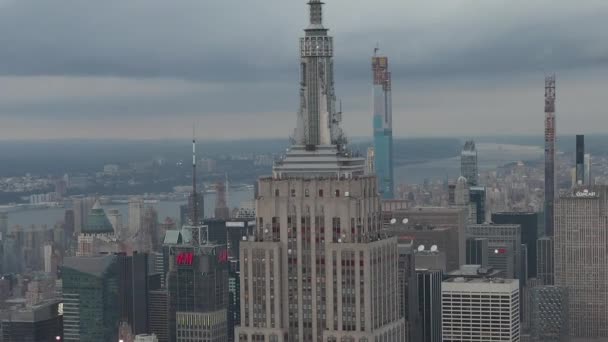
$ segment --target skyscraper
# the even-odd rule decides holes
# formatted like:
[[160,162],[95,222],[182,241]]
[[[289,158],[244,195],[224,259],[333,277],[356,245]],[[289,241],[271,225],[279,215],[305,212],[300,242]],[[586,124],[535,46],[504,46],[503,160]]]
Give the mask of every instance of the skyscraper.
[[0,232],[2,235],[2,240],[4,237],[8,232],[8,215],[5,213],[0,213]]
[[77,256],[93,256],[102,252],[118,252],[119,250],[113,227],[99,201],[96,201],[89,213],[87,219],[87,224],[82,228],[80,233],[78,236],[78,243]]
[[471,211],[475,213],[476,224],[482,224],[486,222],[486,186],[471,186],[469,189],[470,199],[470,203]]
[[240,274],[236,267],[238,264],[238,260],[231,260],[231,271],[230,269],[228,284],[229,288],[228,293],[229,291],[228,318],[227,324],[228,332],[228,341],[234,341],[234,332],[235,328],[240,322]]
[[0,335],[2,341],[61,341],[63,337],[63,316],[60,309],[61,303],[60,299],[55,299],[32,305],[17,306],[1,310],[0,315],[2,329]]
[[517,280],[511,279],[475,278],[455,277],[444,281],[441,286],[442,298],[442,320],[443,326],[442,333],[444,342],[495,341],[515,342],[520,341],[520,311],[519,284]]
[[485,224],[481,225],[471,225],[467,227],[467,238],[488,238],[488,265],[503,272],[502,276],[511,279],[515,278],[519,279],[520,275],[521,261],[521,238],[519,225],[507,224],[502,225],[496,224]]
[[392,199],[394,195],[393,160],[392,116],[391,81],[391,74],[388,67],[388,57],[376,56],[377,50],[376,48],[372,60],[373,86],[373,111],[374,149],[375,171],[379,184],[378,188],[384,199]]
[[526,262],[528,271],[529,277],[536,277],[537,273],[536,267],[537,259],[538,222],[538,214],[533,212],[500,212],[492,214],[492,222],[499,224],[518,224],[521,228],[521,242],[527,245],[527,260],[523,260]]
[[258,341],[295,342],[358,340],[396,342],[405,340],[405,322],[398,309],[398,251],[396,238],[382,239],[378,233],[381,228],[381,210],[376,177],[364,175],[365,159],[353,157],[346,147],[346,140],[339,126],[341,113],[336,111],[333,81],[333,40],[322,23],[322,3],[318,0],[310,0],[310,23],[301,42],[301,102],[293,143],[283,159],[274,164],[272,177],[260,178],[256,210],[257,219],[256,232],[249,240],[240,242],[241,325],[235,330],[235,339],[244,342]]
[[119,265],[119,295],[120,303],[121,321],[128,323],[132,330],[132,333],[137,334],[145,333],[149,332],[149,322],[148,309],[149,305],[148,290],[148,254],[134,252],[133,256],[121,255],[116,255],[117,261]]
[[225,245],[217,245],[209,243],[199,243],[190,229],[198,229],[203,227],[185,227],[180,231],[168,231],[165,241],[169,258],[169,270],[167,274],[167,283],[168,295],[167,299],[168,311],[167,321],[169,342],[187,342],[205,335],[207,340],[213,342],[222,342],[227,340],[228,298],[228,253]]
[[407,242],[400,242],[398,246],[399,254],[399,285],[400,299],[399,308],[401,316],[405,318],[407,326],[407,335],[405,341],[410,342],[419,341],[420,325],[420,320],[418,300],[418,282],[415,267],[414,245],[412,241]]
[[591,165],[591,154],[587,153],[584,156],[584,173],[585,185],[593,185],[594,183],[591,178],[591,169],[590,171]]
[[161,249],[161,235],[159,231],[158,216],[158,212],[151,206],[147,206],[144,211],[141,220],[141,229],[132,238],[137,249],[142,252],[150,253]]
[[76,234],[79,234],[86,225],[87,223],[88,215],[96,200],[94,197],[77,197],[73,199],[72,205],[74,214],[74,230]]
[[128,208],[129,222],[128,233],[129,237],[133,236],[141,229],[142,225],[144,210],[144,203],[142,199],[138,197],[129,198]]
[[418,295],[418,299],[420,323],[419,327],[420,331],[418,334],[423,342],[442,342],[442,279],[443,273],[441,270],[425,269],[416,269]]
[[[457,180],[455,185],[454,194],[454,205],[459,206],[466,206],[468,207],[470,200],[469,187],[468,182],[466,178],[461,175]],[[469,219],[469,223],[476,223],[476,216],[473,222]]]
[[465,177],[467,181],[469,186],[478,186],[478,169],[477,152],[475,142],[471,140],[468,141],[466,141],[461,152],[461,176]]
[[569,331],[572,337],[599,338],[608,338],[608,266],[608,186],[599,186],[592,189],[575,189],[572,194],[561,196],[556,203],[555,232],[554,239],[554,259],[555,285],[568,289],[569,295]]
[[556,131],[555,108],[555,99],[556,95],[555,90],[555,75],[550,75],[545,78],[545,186],[545,234],[553,237],[555,189],[556,185],[555,180],[555,141]]
[[373,147],[368,147],[366,157],[366,174],[375,174],[375,148]]
[[118,259],[116,255],[103,255],[105,256],[82,257],[69,257],[64,259],[64,265],[62,269],[63,284],[64,326],[64,341],[78,341],[104,342],[117,340],[120,315],[119,293],[120,275]]
[[122,215],[118,209],[109,209],[107,212],[107,216],[114,230],[116,236],[122,237]]
[[576,148],[575,157],[576,163],[575,172],[576,185],[583,185],[587,184],[587,180],[585,177],[585,152],[584,139],[584,135],[576,135]]
[[[466,256],[466,248],[465,240],[468,210],[463,207],[452,207],[448,208],[440,207],[419,207],[417,208],[398,209],[389,211],[384,211],[382,216],[388,226],[387,230],[399,232],[399,236],[405,235],[414,236],[416,240],[428,247],[436,244],[440,250],[446,251],[448,262],[447,271],[458,269],[460,265],[465,264]],[[438,230],[454,230],[446,243],[434,240],[429,237],[427,242],[420,239],[428,239],[423,235],[427,229],[433,227]],[[421,234],[408,234],[416,228],[415,227],[423,228]],[[395,224],[390,224],[391,220],[395,218]],[[402,235],[403,230],[409,231]]]
[[488,267],[489,254],[488,253],[489,250],[488,245],[488,238],[468,238],[466,241],[466,265],[479,265],[484,268]]
[[554,258],[553,237],[544,237],[537,240],[537,267],[536,265],[537,273],[537,278],[541,283],[543,285],[554,285]]
[[228,190],[226,183],[222,182],[218,182],[216,185],[216,196],[215,211],[214,209],[216,219],[227,220],[230,218],[230,210],[227,203],[226,195]]
[[168,295],[166,289],[157,289],[149,292],[149,310],[148,314],[150,327],[150,332],[154,333],[158,338],[159,342],[169,342],[168,321],[168,308],[167,299]]
[[75,230],[75,224],[74,209],[67,209],[64,213],[64,221],[63,225],[64,235],[64,241],[63,245],[67,251],[74,246],[75,234],[74,236]]
[[530,312],[531,322],[531,330],[534,341],[552,341],[559,342],[568,341],[568,290],[564,288],[556,286],[538,286],[531,289],[531,308]]
[[[458,230],[457,226],[436,226],[429,224],[425,225],[421,224],[412,224],[408,223],[397,223],[386,228],[385,231],[389,236],[397,236],[403,241],[409,240],[415,242],[415,248],[423,245],[427,248],[436,245],[440,251],[445,252],[447,260],[447,271],[457,270],[461,264],[464,264],[466,255],[464,251],[465,246],[460,246]],[[462,254],[462,260],[459,259]]]

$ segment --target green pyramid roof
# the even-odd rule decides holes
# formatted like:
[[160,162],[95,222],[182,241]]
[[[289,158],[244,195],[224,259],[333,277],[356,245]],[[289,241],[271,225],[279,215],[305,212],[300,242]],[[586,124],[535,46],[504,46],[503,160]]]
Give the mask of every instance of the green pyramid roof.
[[104,210],[97,200],[89,213],[87,223],[83,228],[81,233],[90,234],[99,234],[114,233],[113,227],[106,215]]

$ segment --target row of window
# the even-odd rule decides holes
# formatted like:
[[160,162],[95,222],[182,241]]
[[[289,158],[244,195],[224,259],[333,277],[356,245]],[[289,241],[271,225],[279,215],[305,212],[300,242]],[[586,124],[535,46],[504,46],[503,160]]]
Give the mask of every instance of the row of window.
[[[324,190],[319,188],[318,193],[318,197],[324,197]],[[341,193],[339,189],[334,190],[334,196],[336,197],[340,197]],[[296,197],[296,189],[291,189],[290,192],[290,196],[292,197]],[[305,189],[304,194],[305,197],[310,197],[310,193],[309,189]],[[275,197],[279,197],[280,193],[279,189],[275,189]]]

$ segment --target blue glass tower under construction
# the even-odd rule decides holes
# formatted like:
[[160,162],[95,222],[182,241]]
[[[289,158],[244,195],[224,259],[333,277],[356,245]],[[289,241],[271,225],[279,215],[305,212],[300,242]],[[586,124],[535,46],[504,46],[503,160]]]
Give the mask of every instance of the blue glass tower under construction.
[[391,75],[388,69],[388,57],[372,56],[373,84],[373,117],[375,160],[375,170],[379,184],[378,188],[381,194],[384,199],[394,199],[393,155],[392,117],[391,80]]

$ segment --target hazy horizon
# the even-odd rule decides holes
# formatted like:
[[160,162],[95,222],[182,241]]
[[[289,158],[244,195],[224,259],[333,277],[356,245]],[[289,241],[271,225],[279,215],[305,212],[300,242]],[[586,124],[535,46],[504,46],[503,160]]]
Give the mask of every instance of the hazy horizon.
[[[196,124],[199,136],[216,139],[288,137],[295,126],[298,97],[299,57],[298,40],[307,24],[307,1],[241,1],[205,2],[190,0],[169,3],[162,0],[85,2],[68,1],[0,0],[0,89],[0,139],[105,138],[164,139],[190,136],[191,124]],[[608,76],[608,48],[604,43],[608,2],[589,0],[582,5],[576,2],[543,0],[531,2],[471,2],[463,0],[421,1],[382,0],[371,2],[328,0],[324,8],[324,21],[335,41],[336,94],[343,104],[345,130],[348,136],[371,136],[371,56],[377,43],[381,53],[388,56],[393,78],[393,130],[395,137],[441,137],[504,134],[543,135],[544,76],[548,72],[557,72],[557,134],[598,133],[608,122],[604,102],[604,81]]]

